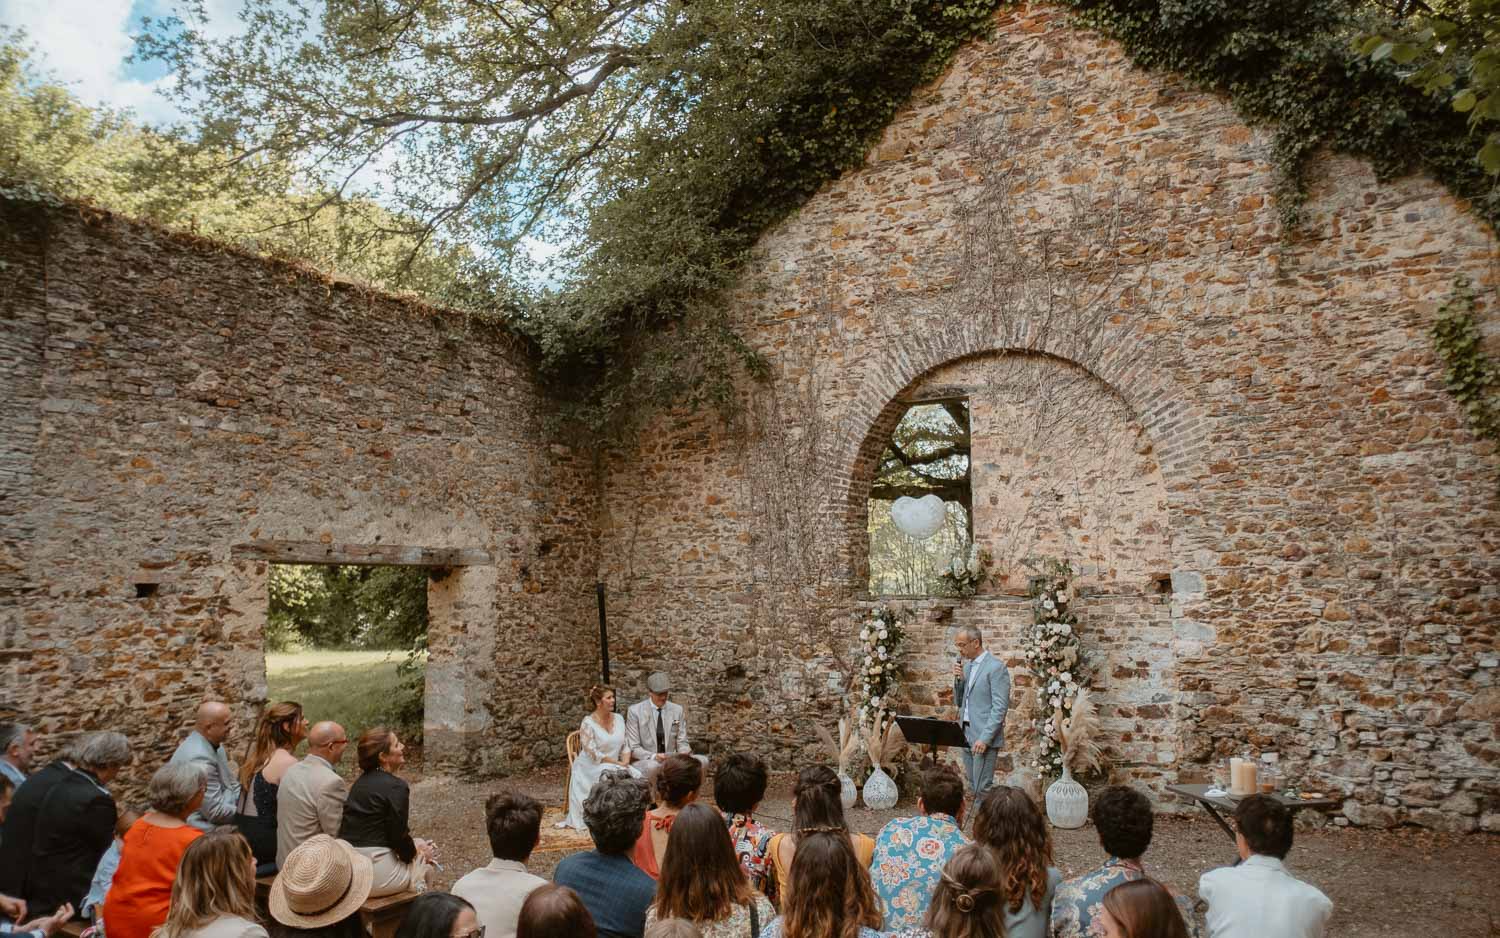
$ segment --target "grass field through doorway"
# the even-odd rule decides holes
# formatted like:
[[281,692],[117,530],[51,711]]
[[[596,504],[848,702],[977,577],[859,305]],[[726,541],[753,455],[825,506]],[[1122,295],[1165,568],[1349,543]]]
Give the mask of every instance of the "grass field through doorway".
[[373,725],[391,722],[390,708],[398,696],[400,680],[397,669],[406,656],[403,651],[333,650],[310,650],[284,653],[268,653],[266,659],[269,701],[292,700],[302,703],[306,715],[311,721],[334,720],[345,728],[352,741],[359,733]]

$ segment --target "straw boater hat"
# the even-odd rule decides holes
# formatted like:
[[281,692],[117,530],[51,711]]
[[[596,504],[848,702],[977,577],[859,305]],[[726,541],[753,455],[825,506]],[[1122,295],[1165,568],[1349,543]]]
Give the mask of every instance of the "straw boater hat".
[[272,916],[282,924],[298,928],[316,928],[339,922],[356,912],[369,895],[373,880],[372,861],[347,843],[320,833],[298,846],[288,856],[271,887],[269,905]]

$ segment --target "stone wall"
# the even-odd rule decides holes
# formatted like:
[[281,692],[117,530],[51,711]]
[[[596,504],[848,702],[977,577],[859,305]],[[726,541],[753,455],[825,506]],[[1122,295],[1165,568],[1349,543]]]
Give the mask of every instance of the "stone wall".
[[266,697],[263,642],[266,562],[256,545],[289,544],[305,559],[399,546],[466,552],[467,561],[432,583],[426,738],[438,763],[499,771],[560,758],[563,735],[575,725],[592,652],[561,663],[552,650],[595,647],[593,457],[551,437],[525,345],[500,330],[76,207],[52,211],[10,203],[0,206],[3,391],[0,395],[0,587],[4,592],[0,710],[38,724],[50,752],[74,729],[123,728],[143,753],[135,772],[144,777],[165,759],[203,695],[233,700],[247,721]]
[[[772,366],[772,382],[746,388],[740,429],[726,432],[707,417],[667,414],[607,467],[600,550],[627,700],[650,668],[671,667],[683,698],[717,746],[761,750],[784,769],[816,753],[810,723],[836,719],[856,616],[880,598],[865,596],[865,500],[878,456],[906,403],[931,383],[983,388],[1023,362],[1049,361],[1094,383],[1061,413],[1116,415],[1100,439],[1112,456],[1079,473],[1087,493],[1053,524],[1022,524],[1040,546],[1091,567],[1078,609],[1097,670],[1117,773],[1152,786],[1207,776],[1214,760],[1249,747],[1278,762],[1288,783],[1345,796],[1344,816],[1357,823],[1500,829],[1496,627],[1500,620],[1500,514],[1493,448],[1475,441],[1445,389],[1427,332],[1458,274],[1482,285],[1484,328],[1495,334],[1496,240],[1437,184],[1417,177],[1378,183],[1367,164],[1324,157],[1301,231],[1283,232],[1274,203],[1269,137],[1244,127],[1224,100],[1129,65],[1120,49],[1047,8],[1013,8],[899,115],[868,159],[763,238],[727,309]],[[981,623],[1024,685],[1016,637],[1029,617],[1008,557],[1000,574],[971,601],[897,600],[914,615],[908,686],[915,705],[938,706],[953,625]],[[1018,450],[990,438],[991,456],[975,459],[976,532],[996,549],[1022,519],[1053,517],[1059,468],[1033,440]],[[1006,733],[1013,753],[1028,748],[1030,728],[1019,714]],[[1001,434],[1035,399],[1023,394],[990,428]]]

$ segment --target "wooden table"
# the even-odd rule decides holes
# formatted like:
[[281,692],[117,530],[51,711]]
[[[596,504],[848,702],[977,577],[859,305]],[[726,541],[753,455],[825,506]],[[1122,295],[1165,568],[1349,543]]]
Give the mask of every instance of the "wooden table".
[[[1229,795],[1208,796],[1213,786],[1202,784],[1167,785],[1167,791],[1198,802],[1231,839],[1235,839],[1236,833],[1219,811],[1232,814],[1242,797]],[[1270,793],[1270,797],[1293,812],[1306,808],[1323,809],[1337,807],[1342,804],[1342,799],[1288,797],[1279,793]]]

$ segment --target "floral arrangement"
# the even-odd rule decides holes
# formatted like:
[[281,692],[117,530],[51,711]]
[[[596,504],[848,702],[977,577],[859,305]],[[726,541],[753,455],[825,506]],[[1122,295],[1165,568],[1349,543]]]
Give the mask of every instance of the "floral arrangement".
[[1067,608],[1072,597],[1070,583],[1073,572],[1068,562],[1049,559],[1042,562],[1040,575],[1032,577],[1030,591],[1033,613],[1033,623],[1024,640],[1024,651],[1028,666],[1038,681],[1038,711],[1035,722],[1039,740],[1036,765],[1045,774],[1061,774],[1064,760],[1058,729],[1071,718],[1077,696],[1086,683],[1086,666],[1076,629],[1077,617]]
[[896,658],[904,638],[900,615],[889,606],[880,605],[863,625],[859,634],[863,652],[857,680],[859,721],[862,725],[887,707],[887,703],[898,684],[897,675],[899,668]]
[[973,596],[984,579],[992,556],[989,553],[980,549],[977,543],[971,542],[967,551],[960,551],[953,556],[945,570],[939,574],[939,580],[957,596]]

